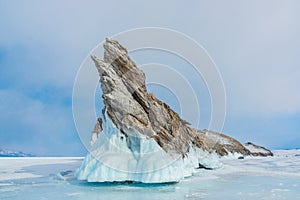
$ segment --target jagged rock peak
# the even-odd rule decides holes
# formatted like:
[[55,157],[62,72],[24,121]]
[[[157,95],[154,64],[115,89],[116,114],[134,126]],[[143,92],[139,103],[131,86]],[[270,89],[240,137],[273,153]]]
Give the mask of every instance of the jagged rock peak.
[[229,153],[240,153],[244,155],[250,155],[250,151],[236,140],[228,136],[207,130],[201,131],[190,127],[188,122],[184,120],[166,104],[158,99],[153,94],[148,93],[145,82],[146,77],[143,71],[136,66],[129,56],[127,50],[115,40],[107,39],[104,45],[104,59],[102,60],[93,55],[91,57],[95,64],[100,76],[101,88],[103,92],[102,98],[105,106],[103,110],[121,132],[125,135],[140,133],[147,137],[152,138],[167,152],[175,152],[180,154],[184,157],[188,153],[191,146],[199,148],[205,151],[212,152],[214,151],[221,155],[226,155]]

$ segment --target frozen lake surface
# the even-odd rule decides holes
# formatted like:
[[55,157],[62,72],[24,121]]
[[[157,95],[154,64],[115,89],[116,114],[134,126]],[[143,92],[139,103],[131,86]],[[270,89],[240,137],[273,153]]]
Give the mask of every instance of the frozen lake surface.
[[282,150],[278,151],[274,151],[275,157],[259,158],[246,158],[242,160],[234,159],[222,159],[223,167],[216,170],[209,170],[199,169],[195,175],[180,182],[175,184],[143,184],[89,183],[76,180],[73,176],[74,171],[80,166],[83,158],[43,158],[39,157],[25,158],[0,158],[0,199],[98,199],[140,199],[146,200],[165,199],[273,199],[300,199],[300,150]]

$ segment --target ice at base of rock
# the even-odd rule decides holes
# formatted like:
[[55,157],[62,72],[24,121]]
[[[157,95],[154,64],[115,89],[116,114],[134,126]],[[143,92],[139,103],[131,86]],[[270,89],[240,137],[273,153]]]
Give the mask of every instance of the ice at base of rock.
[[147,183],[177,182],[181,180],[185,177],[191,176],[196,170],[200,163],[207,168],[217,168],[221,166],[218,155],[214,153],[210,154],[199,149],[190,147],[188,154],[184,158],[180,155],[175,153],[166,153],[152,138],[148,138],[141,134],[134,132],[125,136],[115,126],[111,121],[107,115],[103,124],[103,130],[95,144],[98,147],[87,155],[80,168],[76,171],[75,176],[80,180],[86,180],[90,182],[103,182],[126,181],[131,181]]

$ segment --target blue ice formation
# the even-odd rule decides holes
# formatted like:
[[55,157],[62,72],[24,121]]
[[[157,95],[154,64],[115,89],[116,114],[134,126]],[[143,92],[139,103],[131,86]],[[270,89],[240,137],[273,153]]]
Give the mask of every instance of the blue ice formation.
[[220,167],[219,157],[215,154],[206,152],[198,148],[190,147],[188,154],[184,157],[176,153],[166,152],[161,148],[153,138],[146,137],[146,136],[134,131],[126,136],[114,125],[108,116],[106,116],[103,125],[103,130],[100,134],[96,144],[95,142],[96,148],[86,156],[81,166],[75,173],[76,178],[80,180],[85,180],[89,182],[115,182],[130,181],[148,183],[155,183],[178,182],[184,178],[190,176],[197,171],[197,168],[200,164],[208,168],[216,168]]

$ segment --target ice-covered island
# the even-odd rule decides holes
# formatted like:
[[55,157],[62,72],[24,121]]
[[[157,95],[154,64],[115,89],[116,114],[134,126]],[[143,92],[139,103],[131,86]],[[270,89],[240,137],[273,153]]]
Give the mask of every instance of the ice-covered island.
[[103,116],[97,120],[94,131],[92,133],[91,144],[95,146],[94,150],[87,155],[82,164],[75,174],[76,178],[80,180],[85,180],[89,182],[115,182],[130,181],[148,183],[178,182],[184,178],[190,176],[199,168],[213,169],[220,167],[220,158],[224,156],[242,158],[245,156],[273,156],[272,152],[262,147],[249,143],[245,145],[230,137],[223,134],[207,130],[197,130],[189,126],[188,122],[184,120],[166,104],[158,99],[152,94],[148,93],[145,84],[145,75],[143,71],[136,66],[129,56],[127,50],[116,41],[107,39],[104,45],[104,59],[102,60],[94,56],[91,57],[95,64],[100,76],[100,81],[104,106],[102,110]]

